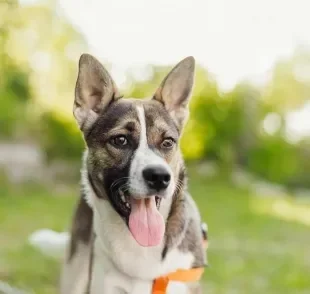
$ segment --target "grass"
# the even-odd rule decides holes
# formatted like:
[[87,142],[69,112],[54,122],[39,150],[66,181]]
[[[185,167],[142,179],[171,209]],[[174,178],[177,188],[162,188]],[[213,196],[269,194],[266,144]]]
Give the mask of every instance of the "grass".
[[[304,205],[298,210],[292,200],[259,198],[251,196],[248,191],[237,189],[227,182],[219,179],[208,180],[196,174],[192,169],[190,175],[190,189],[199,206],[204,220],[208,222],[210,245],[208,253],[210,267],[206,269],[204,277],[204,293],[224,294],[228,293],[244,294],[266,293],[277,294],[303,294],[310,293],[310,235],[309,224],[296,221],[294,217],[284,218],[291,213],[310,215],[310,208]],[[33,231],[43,228],[49,228],[59,231],[64,231],[69,225],[78,190],[78,184],[75,192],[58,193],[54,195],[52,191],[47,191],[39,187],[27,186],[14,189],[1,183],[0,212],[0,279],[36,294],[48,294],[57,293],[57,287],[60,265],[56,260],[44,256],[27,244],[27,238]],[[284,214],[279,213],[281,207],[285,207]],[[277,206],[278,201],[283,203]]]

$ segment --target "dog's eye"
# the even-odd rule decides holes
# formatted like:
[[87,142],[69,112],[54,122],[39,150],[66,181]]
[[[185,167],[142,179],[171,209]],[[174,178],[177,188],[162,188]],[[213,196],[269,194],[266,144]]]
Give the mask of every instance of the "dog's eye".
[[165,149],[171,149],[174,145],[175,141],[171,138],[166,138],[166,140],[165,138],[161,144],[161,147]]
[[119,147],[123,147],[127,145],[128,145],[128,141],[126,137],[122,135],[112,138],[111,142],[114,146]]

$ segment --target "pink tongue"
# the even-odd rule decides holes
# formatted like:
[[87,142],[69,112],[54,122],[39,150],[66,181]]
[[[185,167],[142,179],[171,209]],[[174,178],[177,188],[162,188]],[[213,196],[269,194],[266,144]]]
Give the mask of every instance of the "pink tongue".
[[165,229],[164,221],[162,216],[159,212],[156,206],[155,197],[152,197],[147,199],[139,199],[141,200],[132,199],[131,204],[131,211],[129,219],[129,228],[132,234],[135,239],[140,245],[145,247],[154,246],[158,245],[162,241]]

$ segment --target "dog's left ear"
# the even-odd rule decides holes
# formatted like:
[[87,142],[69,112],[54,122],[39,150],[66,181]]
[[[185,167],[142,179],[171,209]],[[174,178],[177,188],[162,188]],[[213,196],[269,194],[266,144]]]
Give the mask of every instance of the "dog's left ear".
[[189,113],[189,100],[191,95],[194,82],[195,66],[195,59],[191,56],[184,59],[175,66],[166,77],[161,84],[154,95],[153,99],[160,101],[165,107],[172,117],[177,124],[180,129],[182,129],[188,117]]

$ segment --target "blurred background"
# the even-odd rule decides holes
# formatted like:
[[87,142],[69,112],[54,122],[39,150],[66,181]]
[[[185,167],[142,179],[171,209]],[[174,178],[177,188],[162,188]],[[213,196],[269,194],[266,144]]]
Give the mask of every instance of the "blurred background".
[[[79,191],[79,173],[83,142],[72,115],[72,107],[78,59],[84,51],[95,55],[110,71],[125,97],[144,97],[153,94],[161,80],[173,65],[186,56],[194,55],[198,63],[195,88],[191,104],[191,116],[182,140],[182,149],[189,168],[190,189],[209,228],[210,247],[208,252],[210,267],[206,269],[203,282],[204,293],[229,294],[253,293],[310,294],[310,34],[309,1],[247,0],[165,0],[150,1],[136,0],[61,0],[0,0],[0,293],[19,293],[15,288],[31,293],[46,294],[57,293],[60,262],[57,245],[31,234],[41,229],[54,230],[56,235],[68,230]],[[44,236],[51,236],[52,232],[46,230]]]

